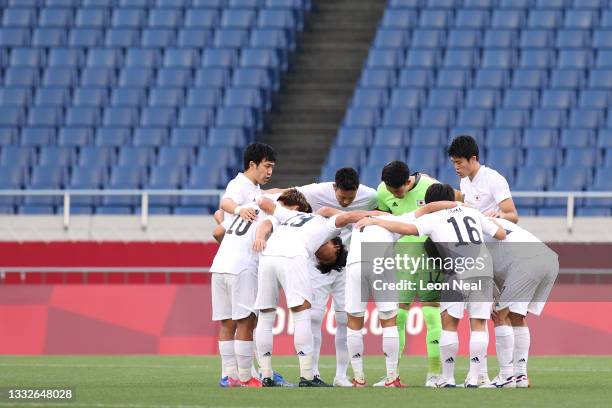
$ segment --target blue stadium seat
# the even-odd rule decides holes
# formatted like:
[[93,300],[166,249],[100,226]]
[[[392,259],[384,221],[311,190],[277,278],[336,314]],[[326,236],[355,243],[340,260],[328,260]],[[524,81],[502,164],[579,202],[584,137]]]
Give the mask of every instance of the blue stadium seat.
[[581,88],[585,85],[586,81],[586,76],[584,70],[580,69],[570,68],[562,68],[560,69],[555,69],[551,70],[550,81],[550,86],[554,88],[573,88],[571,89]]
[[476,47],[480,45],[481,37],[479,30],[469,29],[453,29],[449,31],[447,43],[448,47],[461,48],[465,48]]
[[343,126],[352,127],[373,127],[378,125],[380,121],[380,113],[378,109],[366,108],[349,108],[346,114],[345,118],[343,122]]
[[192,28],[213,28],[219,25],[220,21],[220,14],[218,9],[212,8],[204,8],[200,9],[196,8],[192,8],[187,10],[185,17],[185,26]]
[[590,46],[591,39],[589,30],[575,29],[567,29],[563,30],[559,30],[556,37],[556,48],[585,48]]
[[[440,50],[436,49],[418,49],[414,48],[409,50],[406,57],[405,66],[412,68],[432,68],[440,64],[441,58]],[[393,67],[398,65],[393,65],[385,65],[388,67]]]
[[[277,87],[273,82],[273,80],[267,69],[263,68],[238,68],[233,71],[232,82],[233,86],[251,88],[249,87],[268,89]],[[218,81],[216,81],[215,86],[222,86],[227,81],[224,72],[218,72],[218,77],[220,77]]]
[[21,47],[29,45],[30,41],[30,31],[26,28],[16,28],[0,27],[0,46],[5,47]]
[[420,107],[425,104],[426,98],[426,93],[423,89],[407,88],[395,88],[392,93],[389,105],[390,107],[405,108],[411,108],[415,109]]
[[140,39],[140,34],[138,30],[133,28],[111,28],[106,31],[104,39],[104,45],[108,47],[117,48],[125,48],[134,47],[139,45]]
[[38,67],[43,65],[45,61],[45,54],[42,50],[38,49],[26,48],[12,48],[10,56],[10,65],[14,67]]
[[18,138],[19,129],[14,127],[4,127],[0,129],[0,147],[15,144]]
[[44,8],[40,9],[39,16],[38,25],[41,27],[66,27],[72,25],[73,20],[74,16],[73,10],[66,8],[53,8]]
[[[438,29],[425,29],[419,28],[413,31],[412,39],[410,42],[411,47],[416,48],[436,48],[444,46],[446,41],[446,34],[444,30]],[[405,30],[393,30],[393,32],[397,32],[401,36],[403,32],[403,39],[401,44],[389,45],[391,44],[380,41],[375,41],[375,45],[380,48],[397,47],[401,48],[407,45],[409,38],[408,38]]]
[[53,67],[80,67],[84,62],[85,58],[83,50],[71,48],[56,48],[49,50],[48,62],[48,66]]
[[429,91],[428,104],[429,107],[452,108],[456,108],[460,106],[463,102],[463,96],[461,91],[456,89],[433,89]]
[[382,120],[382,125],[386,127],[397,127],[408,128],[416,125],[418,121],[418,109],[402,108],[387,108],[384,113]]
[[203,48],[212,45],[213,32],[209,29],[203,28],[187,28],[179,30],[178,35],[177,44],[179,47],[192,48]]
[[481,68],[512,68],[516,63],[517,57],[515,51],[511,49],[485,49],[482,56],[481,63]]
[[337,169],[343,167],[349,167],[358,168],[365,164],[366,158],[365,150],[359,147],[337,147],[332,147],[327,160],[327,164],[336,168]]
[[205,165],[212,168],[216,164],[218,168],[219,163],[223,163],[228,168],[236,168],[242,165],[242,164],[235,149],[230,147],[206,147],[199,149],[196,161],[197,165]]
[[435,168],[442,162],[441,150],[439,148],[423,147],[414,147],[409,150],[407,159],[407,163],[413,171],[427,172],[428,174],[437,173],[431,170]]
[[269,102],[264,100],[262,93],[259,89],[247,88],[227,88],[224,97],[224,106],[245,107],[254,109],[259,112],[260,112],[264,109],[268,110],[270,106]]
[[212,87],[207,87],[203,88],[190,88],[187,98],[187,106],[208,106],[212,107],[216,106],[221,103],[222,99],[222,92],[220,88]]
[[67,42],[67,33],[65,29],[61,28],[37,28],[33,30],[32,45],[36,47],[45,47],[47,48],[64,46]]
[[149,11],[148,18],[148,27],[175,28],[182,23],[182,10],[178,9],[160,9],[154,8]]
[[505,87],[509,84],[510,80],[510,76],[508,70],[499,68],[486,68],[482,69],[477,69],[475,76],[475,86],[481,88],[501,88]]
[[80,86],[103,87],[107,87],[114,86],[116,82],[116,76],[115,69],[110,67],[89,67],[85,68],[81,71],[80,82]]
[[560,150],[555,147],[550,147],[548,148],[532,148],[526,150],[525,161],[525,166],[537,166],[545,168],[551,169],[555,167],[560,163],[561,159]]
[[249,44],[252,47],[271,48],[288,49],[295,50],[295,42],[290,40],[284,30],[275,28],[257,28],[250,31]]
[[32,8],[5,8],[3,13],[2,20],[2,27],[21,27],[28,28],[33,26],[36,22],[36,9]]
[[[411,144],[410,142],[410,147],[434,147],[444,145],[446,142],[446,136],[444,130],[439,128],[417,128],[413,130]],[[407,145],[409,143],[404,143]]]
[[[43,72],[42,85],[52,87],[70,87],[76,84],[78,78],[76,69],[67,67],[48,67]],[[4,85],[7,85],[6,80]]]
[[503,105],[504,107],[515,108],[524,108],[529,109],[537,106],[538,102],[538,94],[537,90],[533,89],[507,89],[505,93],[504,92]]
[[257,27],[276,28],[288,30],[292,30],[299,26],[295,20],[294,15],[291,10],[283,9],[269,9],[265,8],[260,10],[257,19]]
[[490,15],[488,10],[478,9],[458,9],[455,19],[455,26],[463,28],[470,28],[481,29],[489,25]]
[[452,69],[444,68],[439,70],[438,75],[436,81],[436,86],[442,88],[457,88],[461,89],[465,88],[469,86],[471,82],[471,74],[470,70],[466,69]]
[[491,128],[487,130],[486,142],[485,146],[488,148],[495,147],[513,147],[521,143],[521,133],[519,129],[509,128]]
[[0,103],[4,106],[11,106],[24,107],[30,104],[32,97],[31,92],[29,88],[13,87],[9,88],[0,88]]
[[597,140],[597,147],[602,148],[612,148],[612,129],[600,129],[598,133]]
[[244,46],[248,43],[249,35],[248,30],[244,29],[231,29],[228,28],[224,29],[220,29],[216,30],[214,35],[213,42],[213,46],[221,48],[239,48]]
[[579,147],[581,148],[593,146],[595,145],[595,132],[590,129],[564,129],[561,133],[560,142],[560,146],[564,148],[572,148]]
[[223,48],[208,48],[203,51],[202,57],[202,67],[211,67],[230,68],[236,65],[238,60],[237,52],[233,49]]
[[114,8],[111,23],[112,27],[135,28],[139,28],[145,24],[146,18],[146,10],[139,8]]
[[589,68],[593,65],[594,61],[593,51],[585,49],[563,49],[559,52],[558,61],[558,66],[561,68]]
[[526,148],[534,148],[553,147],[558,144],[558,131],[554,129],[533,128],[529,128],[524,131],[523,137],[522,146]]
[[410,10],[406,9],[400,10],[395,10],[387,9],[382,19],[381,26],[387,28],[393,28],[406,29],[415,26],[417,22],[418,16],[418,12],[415,10]]
[[545,28],[552,29],[556,28],[561,25],[562,15],[562,10],[542,9],[532,9],[529,13],[527,21],[527,26],[531,28]]
[[[544,29],[525,29],[521,31],[520,38],[520,48],[548,48],[552,46],[554,41],[554,33],[552,30]],[[541,50],[533,50],[536,51],[543,51]]]
[[244,131],[242,128],[226,127],[217,127],[210,129],[208,137],[208,146],[231,147],[237,148],[241,150],[248,144],[248,138]]
[[569,117],[569,123],[570,127],[575,128],[598,128],[603,124],[604,120],[604,112],[602,109],[592,108],[575,108],[571,109]]
[[589,74],[588,81],[588,86],[591,88],[612,88],[612,69],[592,69]]
[[[45,146],[51,144],[55,144],[56,132],[53,127],[23,127],[20,136],[20,143],[22,146],[39,147]],[[33,126],[45,126],[44,121],[51,119],[46,117],[46,112],[37,112],[40,114],[34,118]],[[37,108],[40,109],[48,109],[46,108]]]
[[192,73],[190,69],[186,68],[162,68],[158,70],[156,85],[162,87],[186,87],[190,85],[192,81]]
[[545,69],[550,68],[555,65],[555,55],[554,51],[550,50],[532,49],[526,49],[521,51],[519,66],[525,68],[543,68]]
[[75,88],[73,96],[73,104],[77,106],[84,106],[101,107],[107,104],[109,97],[107,89],[101,88]]
[[426,88],[432,86],[434,82],[434,70],[426,68],[405,68],[400,71],[399,82],[399,86],[403,87]]
[[560,128],[564,126],[567,122],[567,118],[566,113],[564,109],[546,108],[542,108],[538,109],[534,109],[532,115],[532,119],[531,124],[533,127],[550,128]]
[[446,52],[444,57],[443,64],[444,67],[457,68],[464,68],[468,69],[476,66],[479,64],[478,57],[479,53],[473,49],[457,49],[449,48]]
[[33,87],[38,85],[39,81],[39,77],[40,73],[38,68],[30,67],[11,67],[5,70],[4,77],[4,86],[25,87]]
[[366,165],[370,167],[377,167],[381,168],[388,163],[395,160],[405,161],[406,157],[403,149],[395,147],[375,146],[370,150],[368,158]]
[[38,165],[45,166],[57,166],[64,167],[73,165],[75,161],[76,157],[76,152],[74,148],[66,147],[49,146],[45,146],[40,149]]
[[511,10],[507,9],[494,9],[491,21],[491,26],[495,28],[517,29],[523,26],[525,22],[525,11],[518,9]]
[[151,88],[149,94],[149,106],[156,107],[175,107],[183,104],[185,99],[183,88],[167,87],[169,88]]
[[28,117],[27,124],[30,126],[51,126],[49,127],[59,126],[63,120],[62,113],[61,109],[54,107],[31,107],[28,112]]
[[176,108],[172,107],[164,107],[155,106],[151,107],[146,107],[141,110],[140,123],[141,126],[150,127],[170,127],[175,125],[177,116]]
[[612,34],[612,30],[608,29],[594,29],[593,32],[592,46],[598,49],[607,48],[612,48],[612,38],[610,35]]
[[[407,31],[403,30],[395,29],[379,29],[374,40],[374,46],[378,48],[403,48],[408,45],[409,37]],[[416,40],[416,36],[413,42],[413,44]],[[433,45],[437,46],[438,44]]]
[[[206,127],[212,125],[214,121],[214,112],[212,108],[204,107],[182,107],[179,113],[178,125],[184,127],[192,127],[199,126]],[[237,115],[233,118],[236,121],[240,121],[244,118],[239,115],[241,111],[233,111],[231,112]],[[241,122],[246,128],[253,123],[246,123]],[[231,108],[235,110],[240,108]],[[231,117],[231,114],[226,115]],[[220,111],[224,109],[219,109]]]
[[423,9],[419,16],[419,20],[418,24],[420,27],[437,28],[447,28],[451,24],[453,15],[452,11],[448,10],[436,9]]
[[479,89],[477,88],[468,90],[466,97],[466,106],[469,108],[486,108],[488,109],[496,107],[500,102],[501,97],[499,91],[494,89]]
[[237,28],[249,28],[254,26],[256,21],[256,11],[252,9],[225,9],[222,14],[221,19],[221,27],[230,28],[230,27]]
[[132,142],[134,146],[143,147],[151,147],[158,148],[165,145],[168,134],[167,129],[162,127],[138,127],[134,129]]
[[153,28],[147,28],[142,31],[141,40],[141,46],[148,48],[162,48],[171,47],[175,45],[176,39],[176,33],[174,29],[168,28],[160,28],[157,27]]
[[518,88],[540,88],[546,86],[548,81],[547,74],[546,70],[542,69],[526,68],[519,68],[514,71],[512,82],[512,86]]
[[524,109],[514,108],[505,108],[501,109],[497,109],[495,114],[494,123],[495,127],[510,128],[521,128],[526,126],[529,122],[529,111]]
[[91,144],[93,139],[93,132],[91,128],[81,127],[66,127],[64,128],[60,128],[58,135],[58,146],[65,147],[82,147]]
[[465,108],[458,111],[457,125],[463,127],[469,127],[484,128],[489,126],[492,122],[493,117],[491,109],[477,108]]
[[68,40],[68,45],[71,47],[78,47],[83,48],[94,47],[98,47],[102,45],[104,37],[104,33],[102,29],[92,28],[74,28],[69,31]]
[[379,108],[384,107],[387,103],[388,96],[387,91],[382,89],[368,88],[358,88],[355,92],[352,99],[351,106],[357,107],[368,108]]
[[146,93],[144,89],[136,88],[114,88],[110,100],[110,105],[113,107],[136,107],[144,104],[146,98]]
[[100,119],[101,114],[99,109],[95,107],[75,106],[66,110],[65,125],[69,126],[84,127],[93,127],[99,125]]
[[492,29],[485,30],[484,41],[484,48],[494,49],[497,48],[508,48],[515,47],[518,40],[518,36],[515,30],[508,29],[504,28],[496,28]]
[[170,139],[170,146],[177,147],[187,147],[194,148],[199,146],[205,143],[206,139],[206,133],[203,129],[199,128],[173,128],[171,132]]
[[594,10],[582,9],[568,9],[564,16],[564,27],[568,28],[585,29],[591,29],[592,27],[597,25],[597,14]]
[[404,146],[408,145],[409,139],[407,132],[400,128],[386,128],[378,128],[375,133],[373,142],[373,146],[381,147],[379,146],[400,148]]
[[567,148],[563,164],[567,167],[591,167],[591,168],[600,164],[600,155],[598,150],[593,148]]
[[372,133],[369,129],[361,128],[346,128],[342,127],[339,130],[335,140],[335,145],[340,146],[350,146],[365,147],[370,145],[372,141]]
[[[30,181],[29,188],[34,189],[60,189],[64,187],[67,182],[68,174],[67,168],[53,165],[46,166],[37,166],[33,167]],[[61,198],[60,196],[27,196],[24,200],[24,204],[47,205],[56,205],[60,204]]]
[[521,165],[521,159],[520,161],[521,154],[520,150],[515,148],[494,147],[487,149],[487,162],[494,164],[495,167],[500,167],[507,168],[511,167],[513,168]]

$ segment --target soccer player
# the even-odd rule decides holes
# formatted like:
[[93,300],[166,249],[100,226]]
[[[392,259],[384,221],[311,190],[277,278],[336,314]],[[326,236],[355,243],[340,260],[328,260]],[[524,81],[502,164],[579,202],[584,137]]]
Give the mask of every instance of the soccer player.
[[[345,311],[345,272],[333,270],[324,274],[316,268],[311,268],[313,292],[313,301],[311,311],[312,326],[314,341],[313,364],[313,370],[315,381],[321,381],[318,365],[322,340],[321,329],[326,306],[330,295],[332,296],[336,322],[335,348],[336,352],[336,374],[333,382],[333,386],[350,387],[354,385],[347,379],[347,370],[349,362],[349,355],[347,347],[347,315]],[[376,190],[359,183],[359,176],[356,170],[350,167],[340,168],[336,173],[334,182],[314,183],[295,188],[303,194],[312,207],[312,211],[317,211],[324,207],[347,211],[362,210],[373,210],[377,207]],[[340,235],[344,244],[348,245],[351,235],[351,228],[344,228]],[[270,192],[281,192],[285,190],[275,189]]]
[[460,179],[460,188],[463,200],[467,204],[483,213],[487,216],[506,219],[514,223],[518,223],[518,214],[512,198],[507,180],[496,171],[479,163],[479,148],[473,137],[464,135],[454,138],[448,149],[448,154]]
[[[503,229],[474,209],[466,207],[455,207],[422,216],[409,224],[403,222],[383,220],[379,218],[368,218],[357,223],[357,228],[373,224],[381,226],[395,233],[410,235],[429,236],[433,242],[442,246],[439,250],[444,256],[444,265],[449,258],[452,262],[452,279],[448,279],[450,285],[459,278],[459,283],[479,284],[480,288],[468,290],[464,289],[457,293],[449,291],[450,296],[461,296],[453,301],[444,296],[441,303],[442,332],[440,338],[441,357],[443,362],[441,377],[436,385],[440,387],[455,387],[454,371],[458,345],[457,326],[466,308],[470,317],[471,334],[470,339],[470,369],[464,385],[470,388],[478,388],[478,380],[483,360],[486,355],[488,344],[488,336],[486,330],[486,322],[490,317],[491,303],[488,299],[492,286],[492,268],[490,256],[483,242],[483,232],[497,239],[505,239],[506,233]],[[448,201],[455,199],[455,192],[449,184],[434,184],[427,189],[425,202]],[[468,268],[468,256],[473,260]]]
[[494,318],[497,356],[500,368],[500,372],[491,383],[491,387],[504,388],[525,388],[530,385],[527,373],[527,366],[530,341],[530,334],[526,319],[528,313],[540,315],[557,276],[559,268],[558,255],[531,233],[509,221],[500,218],[497,222],[506,230],[506,239],[500,242],[488,239],[487,247],[493,259],[494,276],[501,293],[495,308]]
[[[341,240],[337,237],[343,227],[373,213],[365,211],[357,211],[326,218],[320,215],[287,210],[275,205],[270,200],[262,199],[260,206],[263,210],[274,215],[281,223],[274,231],[266,244],[261,238],[256,240],[257,250],[263,250],[260,258],[256,307],[260,312],[256,332],[256,341],[262,373],[264,386],[275,386],[271,360],[273,345],[272,329],[276,315],[279,287],[283,288],[288,306],[291,311],[295,327],[294,342],[300,365],[300,386],[328,386],[320,381],[314,381],[312,362],[313,344],[311,321],[311,305],[313,301],[310,270],[310,261],[316,257],[319,266],[323,272],[330,269],[339,269],[345,265],[344,247]],[[265,226],[265,221],[258,231]]]
[[[506,219],[514,223],[518,223],[518,214],[506,179],[496,171],[479,163],[479,148],[473,137],[466,135],[455,137],[448,149],[448,155],[453,163],[456,171],[461,179],[460,186],[462,201],[490,217]],[[479,383],[485,384],[489,382],[488,370],[484,369]]]
[[[363,254],[364,245],[370,245],[370,249],[376,256],[384,254],[393,256],[394,250],[393,245],[401,236],[376,225],[372,225],[361,229],[354,226],[352,233],[346,268],[347,281],[346,290],[346,308],[349,315],[348,344],[354,376],[352,383],[354,387],[362,387],[366,385],[363,363],[364,348],[362,331],[364,324],[364,318],[369,294],[373,297],[379,313],[379,318],[383,331],[382,347],[387,371],[384,380],[374,386],[395,387],[404,387],[400,380],[398,371],[399,349],[399,334],[396,323],[396,317],[398,309],[397,292],[383,292],[376,288],[375,281],[381,279],[381,275],[374,271],[372,254]],[[399,216],[388,215],[376,217],[387,220],[402,220],[409,222],[424,214],[455,206],[454,202],[444,203],[431,203],[418,210]],[[395,269],[382,272],[387,274],[382,280],[386,282],[396,282]]]
[[[397,317],[397,322],[400,338],[400,357],[404,349],[406,336],[405,326],[410,306],[417,296],[421,302],[423,314],[427,332],[426,337],[426,344],[429,366],[425,386],[434,388],[440,374],[440,356],[439,341],[441,330],[441,325],[439,304],[440,300],[440,290],[434,290],[420,289],[420,281],[427,282],[441,275],[437,271],[424,267],[412,273],[402,270],[397,270],[398,280],[409,280],[416,284],[416,290],[407,290],[400,293],[399,301],[400,307]],[[402,161],[393,161],[384,166],[381,177],[382,181],[377,189],[378,209],[396,215],[400,215],[417,210],[425,204],[425,193],[430,185],[440,182],[428,176],[420,173],[410,174],[409,167]],[[400,250],[409,250],[412,257],[417,258],[427,255],[423,246],[425,238],[410,236],[404,236],[397,242],[402,243],[410,243],[410,245],[400,244]]]
[[247,204],[253,203],[262,194],[260,186],[266,184],[271,178],[276,161],[276,155],[272,147],[266,144],[257,142],[249,145],[245,150],[243,156],[243,171],[230,181],[222,198],[220,208],[229,214],[238,215],[246,221],[254,221],[256,218],[255,208],[249,207],[243,207]]
[[[255,221],[246,221],[238,215],[223,221],[224,236],[210,269],[212,273],[211,284],[213,315],[213,321],[220,321],[221,327],[219,334],[219,350],[224,351],[226,342],[234,345],[234,355],[221,353],[222,365],[222,376],[220,385],[256,387],[261,387],[261,381],[253,376],[252,370],[253,358],[253,332],[256,322],[256,311],[254,307],[257,291],[257,270],[259,254],[252,250],[257,226],[264,219],[260,214]],[[309,206],[303,195],[294,189],[286,190],[276,201],[287,209],[303,211]],[[253,208],[259,214],[259,210],[256,204],[247,204],[244,208]]]

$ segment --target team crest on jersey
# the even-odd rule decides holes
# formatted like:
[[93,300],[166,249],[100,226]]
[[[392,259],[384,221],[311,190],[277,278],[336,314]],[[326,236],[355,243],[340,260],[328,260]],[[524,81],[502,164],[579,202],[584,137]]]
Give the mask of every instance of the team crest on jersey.
[[425,200],[417,200],[416,202],[417,206],[421,206],[419,207],[425,206],[426,202],[425,204]]
[[480,202],[481,198],[481,197],[479,194],[474,196],[474,200],[477,202]]

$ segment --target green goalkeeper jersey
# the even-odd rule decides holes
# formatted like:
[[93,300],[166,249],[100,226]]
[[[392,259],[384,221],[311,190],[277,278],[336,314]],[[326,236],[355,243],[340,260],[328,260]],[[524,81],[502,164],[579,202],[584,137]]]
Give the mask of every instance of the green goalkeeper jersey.
[[[391,193],[387,189],[384,182],[380,182],[377,191],[378,208],[382,211],[388,211],[395,215],[400,215],[417,210],[425,205],[425,194],[430,185],[440,182],[432,178],[419,173],[415,173],[415,184],[413,188],[404,195],[402,199],[397,198]],[[404,236],[397,242],[424,242],[428,237]]]

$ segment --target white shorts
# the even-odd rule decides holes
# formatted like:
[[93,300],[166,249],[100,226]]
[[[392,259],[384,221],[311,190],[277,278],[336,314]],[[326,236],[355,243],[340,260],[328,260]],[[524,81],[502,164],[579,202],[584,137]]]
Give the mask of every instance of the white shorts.
[[[373,283],[375,279],[380,279],[380,275],[376,275],[372,273],[366,273],[362,280],[362,265],[365,272],[368,268],[367,263],[360,262],[347,265],[345,269],[346,277],[346,288],[345,295],[346,303],[345,308],[347,313],[351,315],[360,317],[364,315],[367,308],[368,298],[372,297],[379,312],[391,312],[398,309],[398,293],[386,291],[384,297],[382,291],[375,291],[371,290]],[[390,301],[389,297],[393,297],[395,299]]]
[[463,319],[464,310],[467,309],[470,318],[479,319],[490,319],[491,313],[492,302],[440,302],[440,312],[447,311],[449,315],[457,319]]
[[276,308],[279,302],[279,291],[281,287],[285,294],[287,306],[290,308],[299,306],[303,304],[305,300],[312,303],[312,290],[308,258],[301,256],[291,258],[261,255],[259,261],[257,297],[255,303],[255,308],[258,310]]
[[508,273],[506,281],[503,284],[500,297],[496,305],[496,310],[502,310],[508,307],[511,312],[525,316],[529,313],[537,315],[541,314],[556,279],[559,269],[558,258],[555,256],[547,255],[527,259],[523,259],[513,264]]
[[336,312],[340,312],[345,311],[345,291],[346,281],[345,268],[339,271],[333,270],[326,274],[321,273],[315,266],[310,268],[310,272],[312,288],[312,309],[325,310],[330,293],[333,300],[333,307]]
[[254,306],[257,293],[257,271],[251,269],[243,271],[237,275],[226,273],[213,273],[211,280],[212,314],[212,320],[217,321],[230,319],[235,320],[239,320],[248,317],[251,313],[257,314]]

